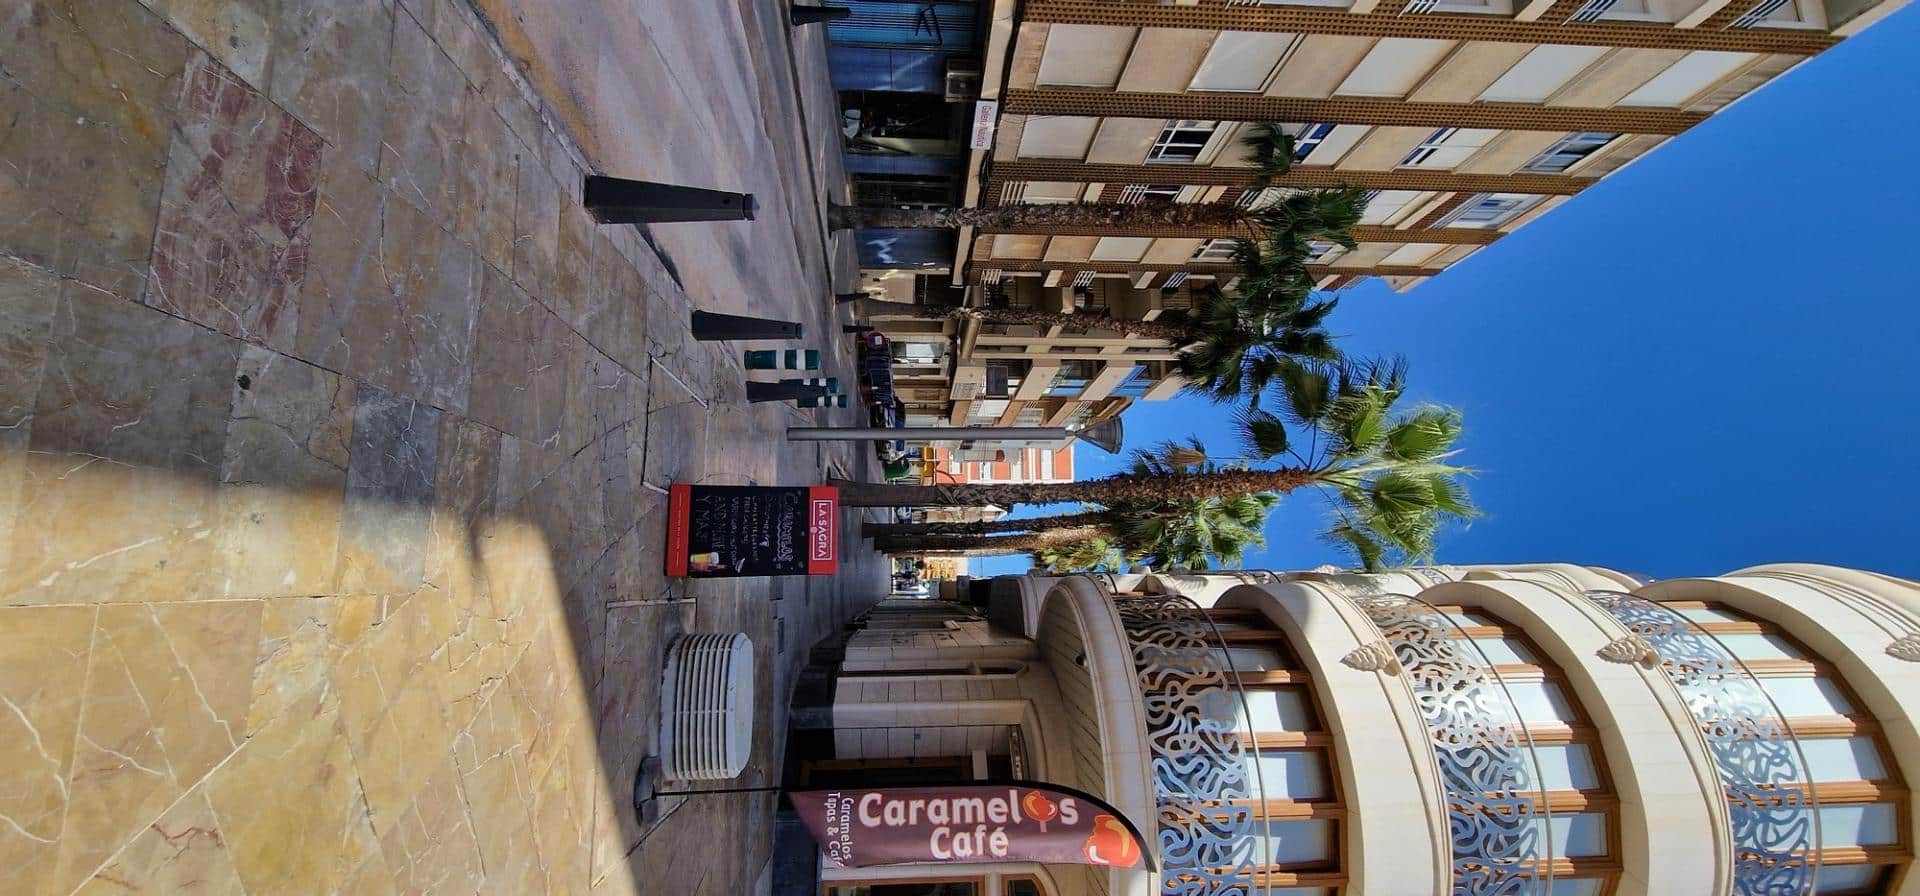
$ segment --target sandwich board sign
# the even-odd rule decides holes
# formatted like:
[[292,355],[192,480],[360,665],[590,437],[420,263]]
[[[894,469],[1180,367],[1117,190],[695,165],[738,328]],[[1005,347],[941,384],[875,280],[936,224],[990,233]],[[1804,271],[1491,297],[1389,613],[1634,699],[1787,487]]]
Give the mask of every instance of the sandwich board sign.
[[825,486],[715,486],[676,484],[670,487],[666,574],[679,577],[745,577],[787,575],[830,575],[837,571],[839,512],[837,488]]

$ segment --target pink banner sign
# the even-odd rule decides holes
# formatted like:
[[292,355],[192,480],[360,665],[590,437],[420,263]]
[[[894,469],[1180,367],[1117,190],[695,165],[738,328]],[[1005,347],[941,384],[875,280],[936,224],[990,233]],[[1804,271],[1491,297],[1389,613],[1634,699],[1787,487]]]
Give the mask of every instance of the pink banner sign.
[[1121,812],[1089,795],[1049,784],[1017,783],[924,787],[795,791],[788,794],[801,818],[820,846],[827,868],[852,868],[909,863],[972,863],[1021,861],[1082,864],[1153,870],[1153,858],[1145,840]]

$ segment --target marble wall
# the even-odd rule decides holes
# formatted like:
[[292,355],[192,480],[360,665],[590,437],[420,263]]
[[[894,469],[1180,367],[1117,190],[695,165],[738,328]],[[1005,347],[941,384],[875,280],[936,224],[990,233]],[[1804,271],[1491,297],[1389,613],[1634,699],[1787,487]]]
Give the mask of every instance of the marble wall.
[[[817,481],[826,466],[863,470],[850,448],[788,448],[775,434],[809,418],[790,408],[745,405],[738,357],[688,337],[687,310],[716,300],[675,273],[752,262],[735,254],[661,256],[635,228],[596,228],[576,201],[586,159],[468,4],[446,0],[21,0],[0,6],[0,877],[12,894],[648,891],[636,880],[673,880],[684,892],[737,892],[765,862],[767,799],[684,802],[647,830],[627,810],[634,769],[653,750],[661,652],[683,630],[747,631],[756,641],[765,693],[780,693],[811,642],[885,587],[880,559],[855,553],[840,581],[670,583],[659,574],[666,483]],[[766,250],[822,285],[764,297],[758,310],[837,335],[822,265],[838,249],[815,240]],[[775,770],[784,706],[764,706],[751,776]],[[787,140],[757,132],[755,165],[792,168]],[[727,862],[673,862],[689,848],[718,849]]]

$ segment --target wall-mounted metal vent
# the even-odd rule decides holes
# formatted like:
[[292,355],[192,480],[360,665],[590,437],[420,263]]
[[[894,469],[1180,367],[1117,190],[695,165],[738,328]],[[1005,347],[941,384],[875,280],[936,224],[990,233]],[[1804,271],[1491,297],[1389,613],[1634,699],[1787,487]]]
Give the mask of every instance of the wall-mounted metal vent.
[[668,652],[662,690],[661,769],[665,778],[683,780],[722,780],[736,777],[746,766],[751,749],[755,703],[753,647],[746,634],[690,634],[675,642]]

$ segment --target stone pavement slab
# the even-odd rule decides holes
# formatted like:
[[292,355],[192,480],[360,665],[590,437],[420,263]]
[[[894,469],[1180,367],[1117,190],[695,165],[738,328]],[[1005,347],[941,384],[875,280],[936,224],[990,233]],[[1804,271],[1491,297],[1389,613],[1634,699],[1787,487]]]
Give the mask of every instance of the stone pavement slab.
[[[828,469],[869,473],[863,446],[783,443],[785,425],[855,419],[860,412],[746,404],[738,345],[694,343],[686,326],[692,308],[801,320],[844,381],[854,368],[830,292],[852,284],[851,247],[820,228],[821,202],[845,193],[820,29],[790,34],[779,3],[535,0],[19,0],[0,9],[0,694],[0,871],[10,894],[201,891],[206,893],[745,892],[763,875],[772,802],[763,796],[671,801],[651,827],[630,812],[633,774],[656,744],[661,659],[680,632],[744,631],[754,639],[761,694],[747,786],[772,783],[783,747],[784,699],[810,645],[884,592],[882,559],[855,542],[836,579],[677,581],[660,572],[668,483],[813,483]],[[586,171],[755,192],[762,212],[755,222],[598,228],[577,202]]]

